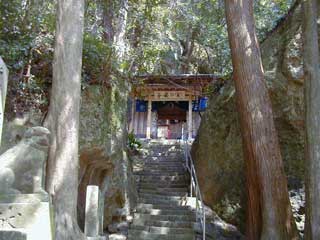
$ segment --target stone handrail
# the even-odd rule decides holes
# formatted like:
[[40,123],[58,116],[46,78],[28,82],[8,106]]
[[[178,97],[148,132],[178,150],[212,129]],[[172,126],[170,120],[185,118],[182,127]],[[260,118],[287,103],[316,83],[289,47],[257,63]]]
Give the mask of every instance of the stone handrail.
[[200,220],[200,222],[202,229],[202,240],[206,240],[206,221],[205,210],[205,206],[202,199],[202,196],[198,182],[196,170],[195,169],[193,160],[190,152],[188,140],[184,140],[184,147],[185,161],[185,165],[190,174],[191,183],[190,184],[190,197],[193,197],[193,188],[196,199],[196,217],[197,221]]

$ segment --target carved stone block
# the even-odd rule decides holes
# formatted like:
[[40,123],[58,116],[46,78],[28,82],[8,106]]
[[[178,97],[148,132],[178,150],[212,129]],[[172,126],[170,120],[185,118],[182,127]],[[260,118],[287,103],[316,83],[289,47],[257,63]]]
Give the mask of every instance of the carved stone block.
[[40,127],[33,127],[28,130],[19,144],[8,150],[0,156],[0,194],[16,194],[20,192],[23,193],[44,193],[43,187],[44,185],[44,164],[47,158],[49,143],[49,136],[50,132],[46,128]]
[[[8,195],[0,195],[0,236],[10,236],[11,233],[7,232],[18,230],[24,232],[27,238],[17,238],[17,239],[40,240],[53,240],[53,234],[52,209],[52,205],[48,196],[44,194],[12,194]],[[16,240],[16,238],[3,238],[7,240],[14,239]]]
[[15,230],[3,230],[5,231],[0,231],[0,240],[27,240],[27,235],[23,231]]

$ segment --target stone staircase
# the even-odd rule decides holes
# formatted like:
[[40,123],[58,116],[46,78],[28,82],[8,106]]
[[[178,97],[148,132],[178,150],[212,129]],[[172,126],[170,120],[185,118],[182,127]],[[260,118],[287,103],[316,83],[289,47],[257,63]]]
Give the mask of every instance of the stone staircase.
[[182,149],[179,144],[161,144],[157,142],[153,144],[151,142],[148,147],[148,153],[140,165],[140,168],[135,171],[139,194],[138,206],[134,215],[133,221],[130,227],[128,236],[128,240],[195,240],[196,236],[193,229],[196,221],[196,215],[187,204],[189,177],[183,165],[184,161],[184,155]]

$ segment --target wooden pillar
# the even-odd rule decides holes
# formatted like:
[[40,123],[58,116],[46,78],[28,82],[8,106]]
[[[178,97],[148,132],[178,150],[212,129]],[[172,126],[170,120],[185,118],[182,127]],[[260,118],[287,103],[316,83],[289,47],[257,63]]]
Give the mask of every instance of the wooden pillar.
[[3,127],[4,117],[5,103],[7,91],[8,76],[8,72],[9,73],[7,68],[1,57],[0,58],[0,144],[1,146],[2,129]]
[[189,103],[188,118],[187,117],[188,121],[188,139],[192,139],[192,121],[193,123],[192,118],[192,101],[190,98]]
[[134,125],[135,117],[135,113],[136,109],[135,108],[136,102],[135,98],[132,99],[131,108],[131,120],[129,126],[129,132],[130,134],[133,130],[134,132]]
[[148,107],[147,120],[147,124],[146,137],[147,139],[151,139],[151,129],[152,121],[151,123],[152,119],[152,102],[149,98],[148,103]]

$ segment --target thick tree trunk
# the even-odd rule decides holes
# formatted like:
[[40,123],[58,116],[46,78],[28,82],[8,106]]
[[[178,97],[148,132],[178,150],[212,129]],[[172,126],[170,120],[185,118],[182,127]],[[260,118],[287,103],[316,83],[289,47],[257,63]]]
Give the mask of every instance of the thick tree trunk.
[[275,129],[271,104],[263,74],[260,50],[256,36],[253,15],[253,4],[252,0],[225,0],[226,13],[229,37],[232,55],[232,59],[234,70],[234,79],[235,83],[242,135],[246,170],[246,176],[248,196],[247,217],[247,235],[248,239],[278,240],[297,239],[297,231],[293,218],[287,188],[287,181],[284,172],[277,134]]
[[319,56],[318,33],[317,24],[318,0],[305,0],[303,3],[304,18],[303,16],[304,56],[305,86],[305,106],[306,145],[306,211],[305,234],[305,239],[310,240],[314,240],[319,239],[320,235],[320,190],[319,186],[320,182],[320,107],[320,87]]
[[56,231],[56,240],[75,240],[84,239],[83,235],[80,231],[77,222],[77,215],[76,211],[77,207],[78,171],[78,145],[79,113],[80,99],[83,34],[84,0],[59,0],[57,10],[57,23],[53,69],[53,74],[52,91],[47,124],[52,134],[47,170],[47,177],[46,188],[53,198],[55,215]]
[[122,61],[124,57],[126,49],[126,43],[125,39],[126,29],[128,19],[128,11],[129,7],[128,4],[128,0],[121,0],[120,3],[119,14],[116,26],[115,37],[114,43],[115,43],[117,58],[118,56],[119,61]]
[[114,14],[111,0],[100,0],[98,6],[101,6],[103,14],[102,19],[103,19],[104,37],[105,41],[108,43],[112,44],[114,39],[114,31],[113,22]]

